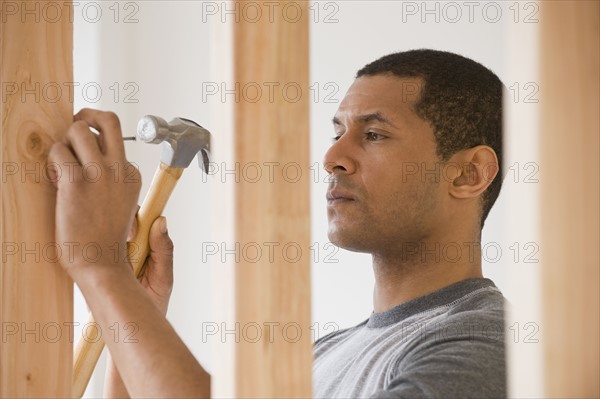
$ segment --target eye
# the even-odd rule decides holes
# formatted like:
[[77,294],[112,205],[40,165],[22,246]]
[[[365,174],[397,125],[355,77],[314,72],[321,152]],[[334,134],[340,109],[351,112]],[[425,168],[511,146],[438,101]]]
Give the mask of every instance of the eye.
[[333,136],[331,140],[333,141],[331,142],[336,142],[340,139],[342,135],[340,134],[335,135],[334,138]]
[[385,138],[386,137],[382,135],[374,132],[368,132],[365,134],[367,142],[368,141],[377,141],[381,140]]

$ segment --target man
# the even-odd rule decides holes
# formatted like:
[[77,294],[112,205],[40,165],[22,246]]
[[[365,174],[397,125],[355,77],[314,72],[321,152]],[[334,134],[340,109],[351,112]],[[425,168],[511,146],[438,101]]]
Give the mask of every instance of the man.
[[372,254],[375,277],[374,312],[368,320],[353,328],[330,335],[316,342],[314,372],[315,395],[319,397],[443,397],[462,398],[506,396],[503,333],[503,297],[490,280],[482,279],[480,241],[482,224],[499,193],[501,182],[500,172],[502,113],[502,84],[494,74],[475,62],[453,54],[428,50],[421,50],[388,55],[361,69],[334,117],[336,141],[325,156],[325,165],[333,180],[328,197],[329,239],[340,247]]
[[[385,56],[361,69],[334,116],[335,141],[323,160],[332,180],[327,196],[330,240],[341,247],[372,254],[375,277],[374,310],[369,319],[355,327],[325,336],[315,344],[314,397],[506,397],[503,332],[503,297],[491,281],[481,277],[480,231],[501,187],[502,84],[494,74],[476,62],[454,54],[430,50],[417,50]],[[185,397],[210,397],[210,378],[186,348],[164,317],[172,284],[172,247],[163,218],[155,221],[150,234],[151,251],[144,280],[139,285],[123,257],[114,258],[113,242],[125,249],[127,233],[133,221],[140,185],[115,180],[113,171],[92,184],[81,178],[73,182],[57,181],[56,242],[83,241],[99,243],[107,256],[91,264],[82,255],[64,267],[81,289],[100,326],[108,329],[111,324],[136,320],[138,345],[107,341],[111,356],[107,373],[106,395]],[[53,146],[48,159],[56,164],[97,162],[109,170],[116,163],[126,166],[119,122],[114,114],[82,109],[67,133],[67,143]],[[88,129],[92,127],[101,132],[98,138]]]

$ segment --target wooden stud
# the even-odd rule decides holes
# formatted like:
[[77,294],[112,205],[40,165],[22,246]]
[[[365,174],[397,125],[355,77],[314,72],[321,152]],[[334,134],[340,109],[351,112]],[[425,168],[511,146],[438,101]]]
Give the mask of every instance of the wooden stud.
[[541,108],[540,135],[541,208],[542,238],[541,242],[543,323],[541,329],[544,353],[545,397],[591,398],[600,396],[600,389],[598,381],[600,355],[599,351],[600,297],[599,251],[600,149],[600,77],[600,4],[596,1],[540,1],[540,35],[541,57],[540,104]]
[[72,92],[73,73],[72,62],[73,35],[71,15],[72,5],[67,1],[52,4],[53,11],[60,10],[60,17],[42,13],[48,2],[2,2],[0,20],[1,128],[0,134],[1,146],[2,183],[0,190],[1,218],[2,268],[0,272],[0,318],[2,330],[0,357],[0,397],[69,397],[71,393],[73,337],[73,284],[59,264],[60,255],[54,242],[54,214],[56,192],[45,172],[48,151],[52,143],[64,135],[73,115]]
[[[235,153],[240,165],[248,170],[256,163],[267,173],[268,162],[273,162],[273,179],[264,175],[258,183],[252,183],[253,176],[242,176],[236,188],[236,240],[242,247],[260,243],[263,257],[256,263],[251,262],[254,255],[242,252],[236,275],[236,320],[242,326],[251,326],[253,322],[262,326],[263,340],[260,346],[253,343],[253,337],[243,335],[236,352],[237,396],[242,397],[311,397],[310,376],[312,369],[312,355],[310,325],[310,248],[309,149],[308,14],[307,3],[301,7],[304,17],[298,22],[289,22],[280,17],[272,24],[265,18],[258,23],[242,22],[234,24],[234,81],[244,85],[257,83],[264,87],[259,102],[252,102],[246,97],[235,106]],[[278,91],[271,102],[264,88],[266,82],[276,82]],[[269,257],[273,247],[273,262]],[[273,243],[269,248],[263,243]]]
[[[222,364],[213,375],[213,395],[219,397],[311,397],[312,341],[310,326],[310,243],[309,74],[309,17],[308,2],[278,2],[271,19],[264,5],[262,18],[254,22],[245,18],[226,26],[218,50],[222,55],[216,67],[229,71],[226,89],[236,89],[238,95],[228,94],[221,105],[225,117],[234,118],[228,128],[215,127],[215,161],[219,166],[235,172],[222,176],[230,188],[216,203],[220,224],[232,229],[226,248],[237,252],[237,260],[228,266],[217,265],[221,270],[230,270],[216,289],[226,293],[229,305],[231,316],[220,329],[228,328],[229,333],[221,332],[226,348],[216,348]],[[245,2],[232,2],[227,5],[229,10],[243,7]],[[231,209],[233,220],[226,216]],[[230,154],[231,158],[225,159],[223,154]]]

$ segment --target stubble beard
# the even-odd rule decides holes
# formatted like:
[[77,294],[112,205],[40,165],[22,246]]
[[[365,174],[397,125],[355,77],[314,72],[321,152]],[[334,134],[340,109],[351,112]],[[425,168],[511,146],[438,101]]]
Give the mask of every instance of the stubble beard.
[[[432,211],[437,205],[437,190],[439,183],[431,182],[422,186],[420,190],[407,197],[400,192],[393,193],[383,207],[389,211],[379,215],[371,208],[365,210],[362,203],[351,205],[358,208],[357,214],[353,215],[342,216],[344,220],[335,220],[340,218],[344,211],[334,210],[328,210],[329,229],[328,234],[329,240],[336,246],[354,252],[369,253],[375,256],[389,256],[395,253],[399,256],[403,256],[403,250],[412,245],[418,245],[429,237],[433,222]],[[393,204],[404,204],[399,206]]]

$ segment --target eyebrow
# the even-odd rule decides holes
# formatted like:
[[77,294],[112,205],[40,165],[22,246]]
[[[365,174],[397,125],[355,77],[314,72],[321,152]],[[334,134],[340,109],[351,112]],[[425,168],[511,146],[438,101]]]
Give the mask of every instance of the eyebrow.
[[[368,123],[372,121],[377,121],[384,124],[388,125],[395,128],[397,127],[392,123],[379,112],[369,114],[361,115],[355,118],[356,121],[363,124]],[[341,121],[337,117],[333,117],[332,121],[334,125],[342,125]]]

